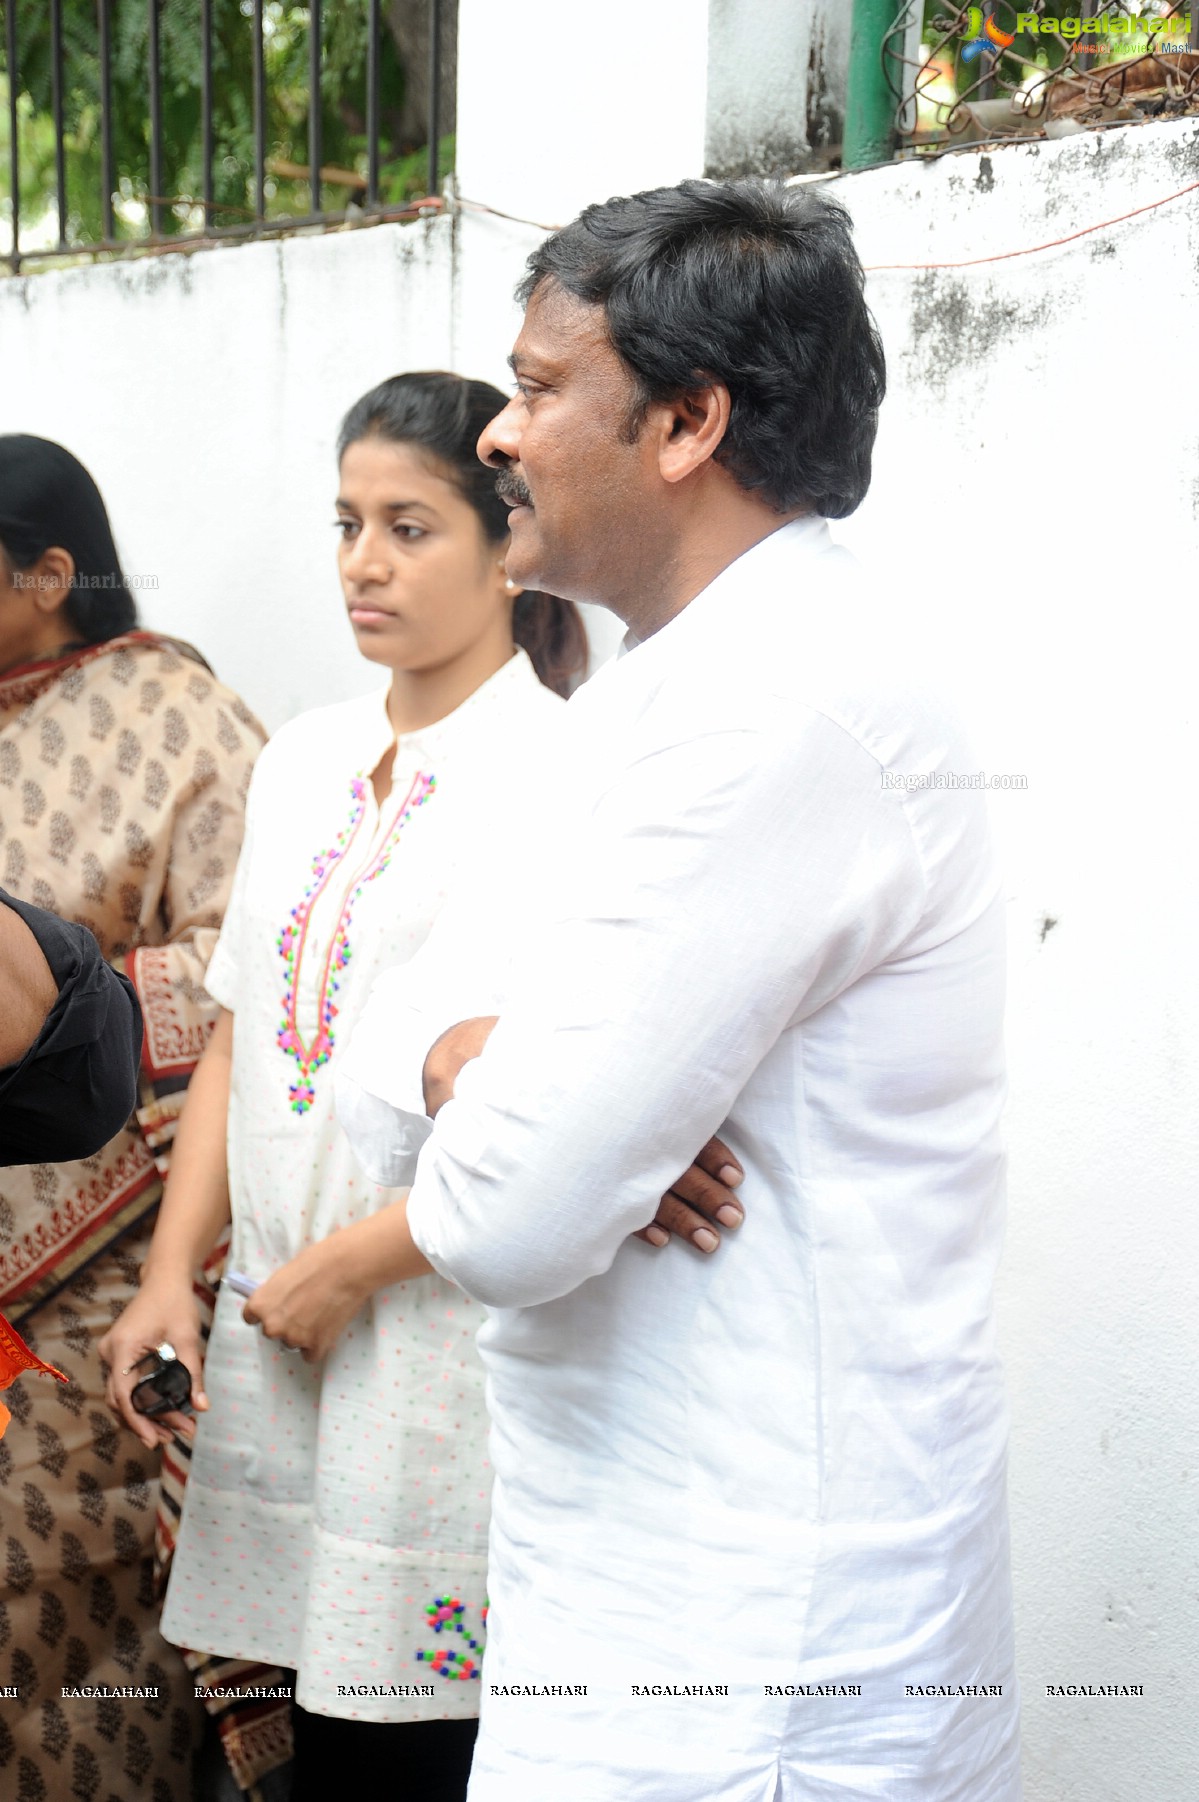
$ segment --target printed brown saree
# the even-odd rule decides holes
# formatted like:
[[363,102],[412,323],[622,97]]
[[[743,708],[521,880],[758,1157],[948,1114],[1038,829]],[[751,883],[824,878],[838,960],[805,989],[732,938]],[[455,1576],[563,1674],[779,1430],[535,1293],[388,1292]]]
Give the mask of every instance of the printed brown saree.
[[[187,1794],[202,1714],[182,1659],[157,1633],[152,1571],[156,1471],[145,1449],[107,1413],[96,1343],[135,1291],[181,1100],[216,1013],[202,979],[233,880],[250,769],[264,736],[258,723],[190,648],[148,632],[135,632],[0,676],[0,881],[13,894],[87,926],[136,988],[145,1019],[141,1106],[126,1128],[93,1158],[0,1171],[0,1305],[40,1356],[67,1374],[68,1384],[26,1375],[7,1392],[14,1423],[0,1448],[0,1534],[5,1562],[0,1590],[0,1686],[18,1691],[0,1703],[0,1788],[25,1802],[61,1796],[166,1802]],[[107,1687],[145,1692],[122,1698],[82,1693]]]

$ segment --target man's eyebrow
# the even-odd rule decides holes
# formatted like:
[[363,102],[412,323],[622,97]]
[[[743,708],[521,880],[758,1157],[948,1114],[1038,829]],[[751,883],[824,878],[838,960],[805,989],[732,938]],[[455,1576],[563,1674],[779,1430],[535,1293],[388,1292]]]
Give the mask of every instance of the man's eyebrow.
[[522,368],[527,372],[553,373],[556,366],[545,358],[529,351],[514,351],[507,356],[508,367],[514,375],[519,375]]

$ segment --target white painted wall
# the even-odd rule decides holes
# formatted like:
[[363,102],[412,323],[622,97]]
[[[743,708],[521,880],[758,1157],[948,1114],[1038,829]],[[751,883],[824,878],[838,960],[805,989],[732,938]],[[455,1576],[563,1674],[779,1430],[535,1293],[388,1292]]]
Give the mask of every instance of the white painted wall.
[[[1029,788],[994,801],[1008,875],[1012,947],[1011,1228],[1001,1307],[1013,1407],[1012,1507],[1029,1802],[1186,1802],[1199,1792],[1199,1716],[1189,1704],[1199,1553],[1194,1386],[1199,994],[1193,898],[1193,603],[1199,535],[1199,360],[1193,348],[1199,196],[1057,249],[959,272],[878,273],[869,287],[888,348],[892,375],[871,496],[840,534],[877,567],[933,658],[958,666],[985,769],[1029,775]],[[510,295],[536,230],[473,212],[457,218],[0,281],[0,424],[61,438],[89,463],[108,498],[128,568],[160,576],[146,618],[196,641],[270,723],[378,680],[357,658],[341,613],[332,542],[333,444],[340,413],[367,386],[402,367],[447,366],[500,381],[517,318]],[[533,0],[516,16],[463,0],[461,177],[466,195],[532,218],[559,219],[587,200],[699,172],[703,162],[707,5],[670,0],[574,13]],[[902,167],[840,179],[867,264],[982,257],[1055,239],[1199,181],[1199,131],[1192,121]],[[1047,1683],[1142,1682],[1140,1700],[1049,1700]]]
[[460,0],[457,174],[463,195],[550,225],[565,223],[589,202],[702,174],[707,103],[707,0],[605,0],[603,5],[562,4],[562,0],[524,0],[516,9],[485,0]]
[[832,157],[840,155],[852,9],[844,0],[806,0],[804,5],[785,4],[785,0],[708,0],[708,79],[705,160],[707,173],[724,178],[757,173],[788,175],[800,170],[827,168]]
[[66,443],[90,468],[108,503],[127,572],[157,577],[158,588],[138,596],[144,622],[193,641],[272,727],[318,699],[360,692],[381,679],[357,654],[336,578],[332,503],[336,492],[335,437],[341,415],[359,394],[400,367],[445,367],[452,359],[452,224],[434,221],[0,280],[0,400],[4,429],[33,431]]
[[[453,368],[507,386],[506,356],[520,319],[511,292],[535,233],[499,220],[449,218],[0,280],[0,429],[57,438],[85,462],[105,495],[127,573],[157,581],[138,595],[143,622],[194,642],[272,729],[304,708],[379,684],[379,672],[357,654],[336,579],[333,501],[336,491],[335,441],[340,418],[359,394],[403,368]],[[619,637],[609,615],[588,608],[598,656]],[[469,273],[469,300],[455,272],[457,259]]]
[[[975,726],[980,768],[1029,775],[1029,789],[994,797],[1010,898],[1010,1224],[1000,1321],[1013,1407],[1011,1496],[1028,1802],[1187,1802],[1199,1793],[1199,1718],[1189,1693],[1199,1647],[1199,1457],[1195,1272],[1199,1262],[1199,955],[1195,930],[1194,605],[1199,569],[1199,356],[1192,347],[1199,248],[1199,192],[1049,252],[960,270],[874,274],[868,290],[888,349],[891,381],[870,497],[840,534],[883,572],[930,655],[957,665]],[[1036,245],[1155,201],[1199,179],[1199,122],[1188,121],[865,173],[834,184],[851,209],[864,263],[953,261]],[[1141,1699],[1050,1699],[1047,1683],[1143,1683]]]

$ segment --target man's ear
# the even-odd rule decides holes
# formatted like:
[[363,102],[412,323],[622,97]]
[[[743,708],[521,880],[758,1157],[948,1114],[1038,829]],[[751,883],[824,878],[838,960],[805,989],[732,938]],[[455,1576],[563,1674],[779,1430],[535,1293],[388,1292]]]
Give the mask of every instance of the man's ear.
[[664,480],[673,483],[684,480],[711,459],[726,435],[731,411],[729,391],[723,383],[713,381],[688,392],[664,406],[658,457],[660,472]]
[[63,606],[68,598],[76,575],[76,567],[71,553],[58,545],[46,548],[31,570],[25,572],[26,578],[36,578],[34,600],[39,611],[49,615]]

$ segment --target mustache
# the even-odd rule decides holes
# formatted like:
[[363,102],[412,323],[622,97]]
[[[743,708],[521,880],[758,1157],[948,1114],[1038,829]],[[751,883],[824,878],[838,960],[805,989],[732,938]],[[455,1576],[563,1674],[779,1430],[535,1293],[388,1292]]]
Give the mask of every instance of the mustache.
[[510,506],[532,506],[531,496],[527,487],[522,478],[509,468],[503,468],[497,474],[495,480],[496,492],[501,501]]

